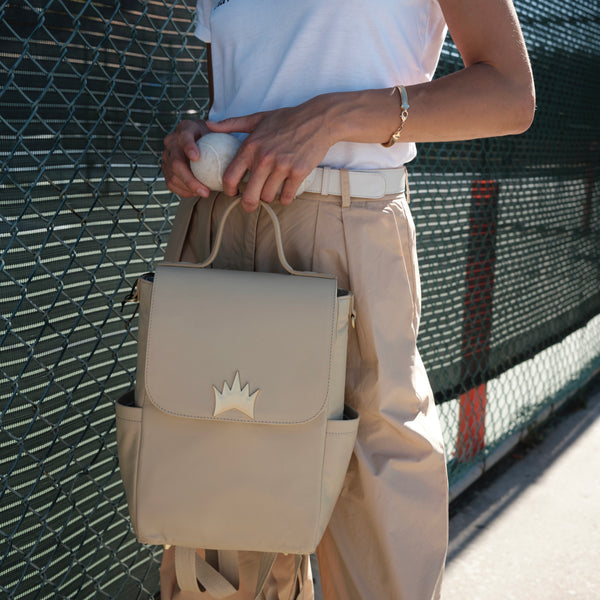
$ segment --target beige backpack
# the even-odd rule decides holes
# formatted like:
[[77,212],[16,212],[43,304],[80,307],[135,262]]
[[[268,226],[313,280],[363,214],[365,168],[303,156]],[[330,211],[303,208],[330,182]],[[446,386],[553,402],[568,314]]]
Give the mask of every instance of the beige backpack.
[[178,583],[183,590],[206,590],[219,599],[237,591],[229,554],[221,552],[220,573],[194,552],[195,547],[224,551],[250,550],[266,552],[257,583],[258,598],[276,553],[311,554],[320,541],[341,489],[357,433],[358,415],[344,404],[347,333],[354,316],[352,292],[338,289],[334,276],[292,270],[284,257],[278,218],[268,205],[262,204],[273,221],[280,261],[289,274],[232,271],[209,268],[220,247],[225,220],[239,200],[235,200],[223,215],[211,255],[203,264],[161,263],[153,276],[139,278],[135,297],[139,302],[138,364],[136,389],[119,399],[116,406],[118,455],[132,523],[141,543],[175,545]]

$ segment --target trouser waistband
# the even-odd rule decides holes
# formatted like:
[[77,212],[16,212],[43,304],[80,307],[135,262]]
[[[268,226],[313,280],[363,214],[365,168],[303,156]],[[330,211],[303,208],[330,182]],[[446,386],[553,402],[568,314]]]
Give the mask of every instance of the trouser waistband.
[[326,167],[318,167],[311,172],[304,182],[304,192],[326,196],[342,196],[342,206],[348,206],[352,198],[363,200],[378,200],[386,196],[400,194],[406,191],[406,167],[390,169],[370,170],[359,170],[337,169]]

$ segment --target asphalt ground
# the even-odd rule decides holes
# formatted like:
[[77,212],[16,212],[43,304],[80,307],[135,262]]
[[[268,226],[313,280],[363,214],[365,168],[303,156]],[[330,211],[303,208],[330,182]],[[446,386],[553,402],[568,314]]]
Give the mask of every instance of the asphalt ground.
[[450,505],[450,542],[442,600],[600,600],[600,378],[597,377],[559,412],[529,434],[528,438]]

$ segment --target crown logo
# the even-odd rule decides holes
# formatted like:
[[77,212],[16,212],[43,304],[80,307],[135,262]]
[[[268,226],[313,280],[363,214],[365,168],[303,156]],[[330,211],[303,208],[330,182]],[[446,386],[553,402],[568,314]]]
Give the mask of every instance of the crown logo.
[[218,390],[215,386],[212,386],[215,394],[215,408],[213,416],[215,416],[234,409],[243,413],[254,420],[254,409],[256,398],[260,390],[258,390],[251,395],[249,393],[249,385],[247,384],[241,390],[239,371],[237,371],[231,388],[225,380],[222,392]]

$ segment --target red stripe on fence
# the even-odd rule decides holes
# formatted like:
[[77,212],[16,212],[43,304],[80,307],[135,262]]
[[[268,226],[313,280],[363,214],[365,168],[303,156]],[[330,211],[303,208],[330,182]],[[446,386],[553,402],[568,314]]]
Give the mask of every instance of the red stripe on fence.
[[464,462],[470,460],[485,447],[485,421],[487,398],[486,383],[470,390],[465,394],[461,395],[459,400],[460,404],[458,444],[456,450],[456,457],[459,461]]
[[[495,262],[495,247],[499,185],[497,181],[489,180],[475,180],[472,184],[472,200],[470,220],[470,240],[465,273],[466,287],[464,306],[462,344],[463,368],[463,377],[467,380],[479,378],[481,373],[486,371],[488,362],[493,310],[493,297]],[[486,383],[482,383],[460,395],[459,428],[456,449],[456,459],[462,462],[470,460],[485,447],[485,422],[487,398]]]

